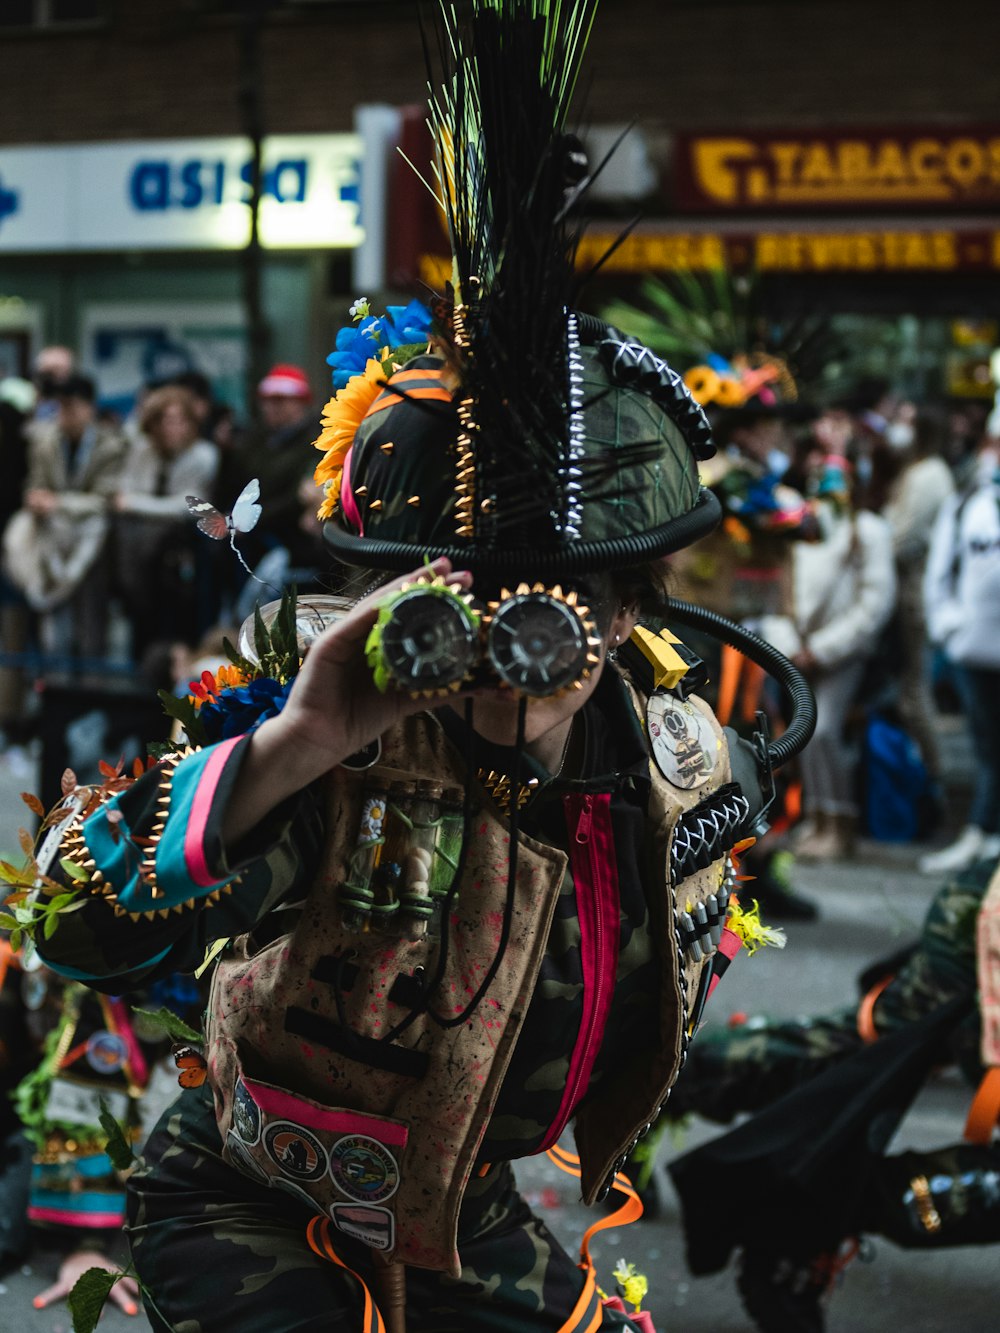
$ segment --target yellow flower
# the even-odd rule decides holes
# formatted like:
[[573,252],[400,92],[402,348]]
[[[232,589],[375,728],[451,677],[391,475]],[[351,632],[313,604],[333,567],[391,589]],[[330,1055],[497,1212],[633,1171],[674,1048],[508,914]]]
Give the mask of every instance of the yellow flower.
[[358,427],[382,389],[386,376],[386,369],[380,360],[373,358],[368,361],[364,373],[355,376],[326,403],[321,423],[323,428],[320,435],[314,442],[314,447],[325,452],[315,470],[314,477],[318,485],[327,485],[326,496],[319,511],[319,518],[329,517],[339,496],[341,477],[346,456],[352,444]]
[[642,1274],[637,1272],[635,1265],[620,1259],[614,1271],[614,1276],[622,1292],[622,1299],[632,1305],[637,1313],[641,1312],[641,1304],[648,1292],[648,1279]]
[[331,517],[337,505],[341,488],[341,478],[337,477],[330,481],[327,485],[324,499],[317,512],[317,517],[321,520],[325,520]]

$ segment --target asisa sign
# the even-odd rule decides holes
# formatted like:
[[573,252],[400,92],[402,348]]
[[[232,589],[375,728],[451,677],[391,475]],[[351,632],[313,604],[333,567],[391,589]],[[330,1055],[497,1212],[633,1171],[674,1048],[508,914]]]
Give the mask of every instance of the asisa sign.
[[[237,249],[248,240],[251,169],[247,140],[236,137],[0,149],[0,176],[5,198],[17,200],[15,206],[0,210],[0,251]],[[274,136],[264,144],[260,231],[262,243],[269,248],[351,248],[363,240],[359,207],[360,139],[354,134]]]

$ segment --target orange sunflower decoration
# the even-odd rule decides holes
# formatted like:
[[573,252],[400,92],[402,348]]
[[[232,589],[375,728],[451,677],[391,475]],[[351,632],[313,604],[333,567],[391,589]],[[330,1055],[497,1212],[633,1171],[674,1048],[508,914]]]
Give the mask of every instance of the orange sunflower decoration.
[[[315,470],[314,477],[317,484],[325,487],[325,497],[318,511],[318,518],[327,519],[332,515],[340,495],[344,463],[358,427],[385,383],[386,371],[383,361],[373,357],[369,360],[363,373],[354,376],[327,402],[322,418],[322,432],[314,443],[315,448],[325,453]],[[386,347],[382,352],[383,358],[390,353]]]

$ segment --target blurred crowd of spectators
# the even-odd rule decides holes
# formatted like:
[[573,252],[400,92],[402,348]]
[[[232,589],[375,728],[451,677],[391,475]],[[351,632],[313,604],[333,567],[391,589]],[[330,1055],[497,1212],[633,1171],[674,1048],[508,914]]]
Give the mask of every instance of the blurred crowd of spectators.
[[0,594],[0,727],[10,741],[20,741],[33,726],[26,688],[33,678],[74,682],[96,690],[117,676],[143,675],[147,684],[163,685],[172,660],[175,675],[207,639],[218,642],[220,626],[232,631],[258,598],[240,594],[248,577],[224,541],[211,541],[197,528],[186,497],[215,506],[224,517],[251,479],[259,478],[264,505],[256,528],[239,536],[240,551],[250,568],[264,562],[267,585],[253,585],[267,602],[292,578],[307,588],[328,563],[322,556],[310,444],[319,432],[319,414],[306,373],[294,365],[275,366],[259,385],[253,423],[243,426],[228,406],[216,402],[208,379],[195,371],[140,388],[133,411],[123,421],[101,410],[94,381],[80,371],[71,348],[47,347],[37,357],[34,381],[0,382],[0,523],[3,549]]
[[888,829],[885,837],[928,839],[948,814],[938,747],[940,707],[967,714],[975,757],[972,809],[956,842],[921,858],[921,869],[936,875],[969,863],[979,855],[1000,854],[1000,416],[986,401],[914,403],[881,381],[861,384],[851,399],[819,409],[798,402],[775,411],[753,405],[720,413],[715,425],[719,454],[707,465],[704,478],[719,494],[726,516],[720,533],[677,557],[682,592],[756,629],[795,662],[811,681],[818,704],[817,730],[800,761],[802,819],[793,844],[800,858],[825,859],[849,855],[866,813],[885,814],[878,794],[863,790],[873,774],[864,767],[867,722],[874,716],[906,739],[910,765],[921,769],[922,798],[913,797],[913,822]]

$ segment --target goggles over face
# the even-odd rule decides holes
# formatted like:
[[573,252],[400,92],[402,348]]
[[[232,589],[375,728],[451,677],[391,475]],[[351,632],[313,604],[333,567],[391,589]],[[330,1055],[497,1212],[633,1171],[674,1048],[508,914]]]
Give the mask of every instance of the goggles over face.
[[464,687],[505,685],[518,697],[546,698],[580,687],[598,662],[602,643],[589,607],[582,602],[578,590],[522,582],[512,590],[501,588],[495,600],[479,603],[459,586],[440,577],[405,585],[385,600],[367,645],[367,656],[380,689],[391,683],[414,696],[441,697]]

